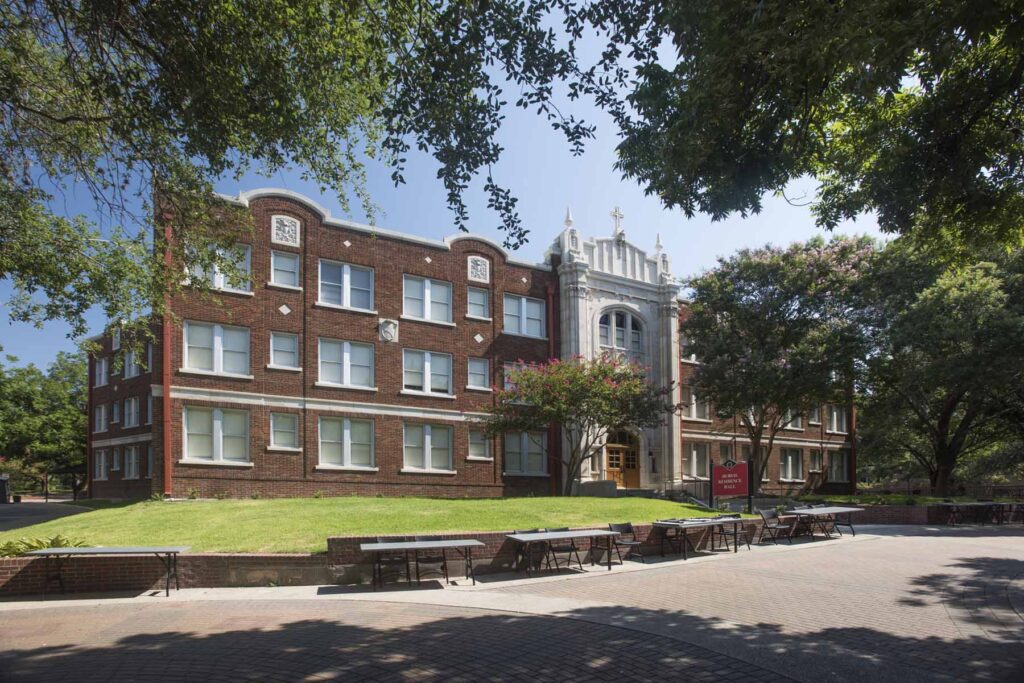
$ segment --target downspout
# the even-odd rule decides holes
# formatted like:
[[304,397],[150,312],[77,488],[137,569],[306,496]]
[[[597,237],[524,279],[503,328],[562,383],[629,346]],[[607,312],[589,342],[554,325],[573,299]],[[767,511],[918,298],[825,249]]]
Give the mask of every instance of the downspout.
[[[560,488],[561,468],[561,457],[560,446],[561,442],[558,436],[558,427],[552,423],[548,428],[549,462],[549,469],[552,475],[550,479],[552,496],[557,496]],[[549,360],[556,358],[555,344],[558,325],[555,315],[554,296],[554,285],[549,283],[546,290],[547,298],[547,318],[549,322],[548,337],[548,352]]]
[[87,372],[87,388],[88,386],[87,399],[86,440],[86,463],[87,469],[85,480],[89,486],[89,499],[94,498],[93,483],[93,476],[95,471],[94,454],[92,444],[93,419],[95,419],[94,402],[94,389],[95,365],[96,359],[94,354],[90,354]]
[[[163,389],[161,398],[162,414],[162,434],[163,492],[166,497],[172,495],[171,422],[171,327],[168,313],[171,304],[170,295],[165,293],[164,298],[164,311],[162,324],[161,345],[162,379]],[[172,233],[170,221],[166,221],[164,230],[165,244],[164,262],[169,274],[173,264],[170,246],[172,237]]]

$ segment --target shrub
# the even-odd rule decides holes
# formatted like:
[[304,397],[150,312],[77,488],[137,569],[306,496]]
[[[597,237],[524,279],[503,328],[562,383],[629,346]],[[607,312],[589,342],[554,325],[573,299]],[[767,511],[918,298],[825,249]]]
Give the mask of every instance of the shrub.
[[33,550],[48,548],[81,547],[86,545],[83,541],[71,539],[59,534],[50,538],[30,538],[26,537],[0,544],[0,557],[11,557],[18,556]]
[[191,487],[186,490],[187,499],[198,499],[200,494],[200,490],[196,487]]

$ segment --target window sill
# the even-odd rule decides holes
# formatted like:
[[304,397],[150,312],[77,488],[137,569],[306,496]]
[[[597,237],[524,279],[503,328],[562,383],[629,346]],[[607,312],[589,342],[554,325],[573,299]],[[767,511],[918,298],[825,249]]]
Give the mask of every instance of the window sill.
[[318,381],[314,383],[314,387],[322,388],[346,390],[352,390],[370,392],[376,392],[378,391],[377,387],[368,387],[356,385],[349,385]]
[[700,362],[694,359],[683,358],[682,357],[681,362],[690,365],[698,365],[701,363]]
[[700,418],[684,416],[680,418],[684,421],[711,424],[714,420],[704,418]]
[[809,421],[808,424],[810,426],[818,426],[820,427],[822,423],[819,421],[820,422]]
[[123,481],[138,481],[139,479],[139,477],[123,477]]
[[837,435],[846,436],[850,433],[843,431],[826,430],[826,434],[833,435]]
[[549,336],[536,336],[524,334],[508,332],[503,330],[501,333],[503,335],[523,338],[532,339],[540,341],[547,341]]
[[806,430],[802,427],[785,427],[781,429],[784,431],[793,431],[802,432]]
[[267,446],[266,451],[269,452],[277,452],[293,454],[299,454],[303,452],[302,448],[295,447],[291,447],[275,446]]
[[436,398],[452,400],[456,400],[456,395],[452,394],[444,394],[440,393],[426,392],[403,389],[399,393],[403,395],[407,395],[428,398]]
[[248,380],[253,380],[254,376],[250,374],[221,373],[209,371],[185,368],[179,368],[179,374],[184,374],[202,376]]
[[778,481],[781,483],[806,483],[806,479],[792,479],[780,478]]
[[493,393],[492,389],[488,387],[478,387],[466,385],[465,389],[469,391],[473,391],[485,393]]
[[378,311],[374,310],[370,310],[333,304],[319,301],[314,304],[314,307],[362,314],[373,315],[377,315]]
[[476,315],[466,314],[465,317],[468,320],[474,321],[485,322],[489,323],[493,322],[493,318],[489,317],[475,316]]
[[484,462],[493,463],[495,458],[491,457],[467,456],[465,457],[466,461],[471,462]]
[[95,477],[91,480],[94,482],[101,482],[109,481],[107,477],[98,478],[100,477]]
[[825,471],[821,469],[811,469],[810,468],[809,473],[814,474],[819,474],[823,472]]
[[449,476],[458,474],[456,470],[422,469],[403,467],[399,473],[408,474],[444,475]]
[[684,481],[710,481],[710,477],[702,477],[698,476],[684,475],[683,478]]
[[283,366],[271,364],[267,364],[264,368],[271,370],[275,370],[293,372],[299,373],[302,372],[302,368],[298,367]]
[[93,385],[94,390],[95,389],[105,387],[109,385],[109,382],[106,382],[108,383]]
[[222,288],[209,288],[209,292],[217,294],[225,294],[239,296],[250,297],[254,297],[255,293],[251,291],[234,290]]
[[298,292],[302,292],[303,288],[300,286],[294,286],[271,282],[267,282],[265,287],[276,289],[288,291]]
[[353,472],[375,473],[379,471],[377,467],[346,466],[328,465],[317,465],[315,468],[316,471],[330,471]]
[[183,458],[178,460],[178,464],[187,465],[195,465],[221,467],[251,468],[254,466],[252,462],[239,462],[219,460],[221,461],[210,460],[190,459]]
[[513,472],[503,472],[501,476],[506,477],[536,478],[548,478],[551,476],[547,473],[537,472],[525,472],[521,473]]
[[455,322],[439,321],[429,319],[413,317],[413,316],[402,315],[399,320],[436,325],[446,327],[455,328],[456,326]]

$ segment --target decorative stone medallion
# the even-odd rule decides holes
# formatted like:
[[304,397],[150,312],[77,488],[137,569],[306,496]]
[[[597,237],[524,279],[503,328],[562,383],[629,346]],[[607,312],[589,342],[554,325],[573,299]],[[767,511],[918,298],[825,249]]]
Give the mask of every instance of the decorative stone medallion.
[[482,342],[484,338],[481,334],[477,333],[474,337],[474,339],[478,344]]
[[385,342],[397,342],[399,333],[399,321],[392,319],[379,319],[378,327],[379,331],[380,339]]
[[468,280],[476,282],[489,283],[490,279],[490,262],[485,258],[480,256],[472,255],[468,257],[467,265],[468,267]]
[[297,247],[300,246],[300,222],[293,217],[280,215],[276,215],[272,217],[272,242],[274,243]]
[[286,304],[282,304],[278,309],[283,315],[289,315],[292,309],[288,306]]

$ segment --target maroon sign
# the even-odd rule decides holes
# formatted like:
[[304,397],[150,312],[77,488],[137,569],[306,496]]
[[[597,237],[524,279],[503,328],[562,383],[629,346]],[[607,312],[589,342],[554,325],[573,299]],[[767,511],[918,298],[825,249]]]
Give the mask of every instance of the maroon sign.
[[748,492],[748,464],[744,462],[737,463],[727,460],[724,464],[712,466],[712,494],[717,497],[722,496],[746,496]]

